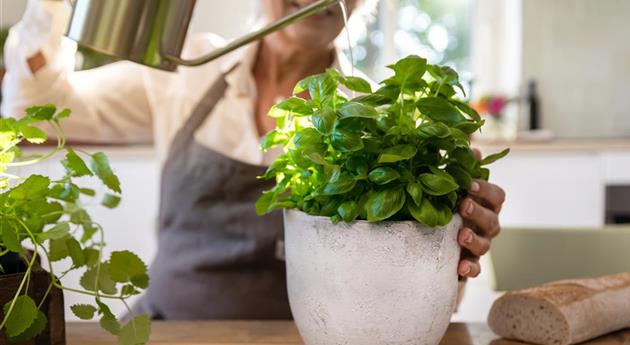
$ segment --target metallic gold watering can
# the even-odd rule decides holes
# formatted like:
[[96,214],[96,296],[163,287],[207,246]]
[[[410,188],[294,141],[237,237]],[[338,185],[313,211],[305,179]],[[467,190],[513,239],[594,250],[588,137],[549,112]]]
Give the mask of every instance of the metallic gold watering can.
[[67,36],[82,45],[108,55],[164,70],[173,71],[180,65],[189,66],[197,66],[208,62],[267,35],[284,27],[336,4],[344,0],[320,0],[302,9],[263,28],[235,40],[229,44],[206,55],[192,60],[184,60],[180,56],[196,0],[72,0],[73,9]]

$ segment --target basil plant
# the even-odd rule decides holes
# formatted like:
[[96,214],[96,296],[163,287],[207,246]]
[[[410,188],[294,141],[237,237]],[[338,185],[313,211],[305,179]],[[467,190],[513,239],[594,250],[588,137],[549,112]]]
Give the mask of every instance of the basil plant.
[[[373,91],[370,84],[361,78],[344,76],[332,69],[322,74],[312,76],[300,81],[294,90],[294,96],[276,104],[268,114],[277,120],[277,128],[266,134],[261,143],[262,151],[281,145],[285,153],[277,158],[261,178],[276,180],[275,186],[263,193],[256,203],[257,213],[261,215],[282,208],[296,208],[312,215],[330,217],[333,222],[363,220],[374,222],[388,220],[416,220],[430,227],[443,226],[449,223],[460,199],[465,195],[473,179],[488,179],[489,171],[485,166],[505,156],[509,149],[478,161],[470,148],[469,136],[484,124],[478,113],[465,102],[456,98],[456,88],[464,92],[456,72],[448,67],[427,64],[426,59],[416,56],[408,56],[389,66],[394,75],[382,81],[378,90]],[[341,86],[361,96],[350,98],[339,91]]]

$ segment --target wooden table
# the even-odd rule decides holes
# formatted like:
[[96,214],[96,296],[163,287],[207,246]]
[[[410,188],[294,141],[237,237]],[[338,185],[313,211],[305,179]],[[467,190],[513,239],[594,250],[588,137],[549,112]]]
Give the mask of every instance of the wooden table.
[[[293,323],[288,321],[204,321],[202,322],[154,322],[152,328],[152,335],[150,344],[163,345],[304,345]],[[440,345],[515,345],[523,343],[498,339],[485,324],[477,323],[472,324],[452,323]],[[97,324],[91,323],[68,323],[67,328],[67,345],[116,345],[115,338],[101,330]],[[630,344],[630,329],[584,344],[610,345]]]

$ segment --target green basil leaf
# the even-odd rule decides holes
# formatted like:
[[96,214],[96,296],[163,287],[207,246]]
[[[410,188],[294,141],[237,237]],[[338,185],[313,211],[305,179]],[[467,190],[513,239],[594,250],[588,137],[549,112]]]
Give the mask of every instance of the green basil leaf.
[[338,207],[337,211],[339,215],[343,221],[349,223],[355,220],[358,216],[360,211],[358,203],[355,201],[345,201]]
[[419,100],[416,104],[419,111],[424,115],[435,121],[442,122],[449,125],[453,125],[462,122],[466,120],[459,110],[454,107],[447,100],[437,97],[427,97]]
[[331,144],[336,151],[343,152],[351,152],[361,150],[364,146],[363,142],[361,138],[360,134],[356,133],[340,128],[335,128],[332,133],[331,140]]
[[424,139],[427,139],[435,137],[438,138],[446,138],[450,136],[451,132],[449,127],[444,124],[440,122],[429,122],[425,123],[417,127],[417,132],[420,137]]
[[458,165],[451,164],[446,167],[446,171],[456,180],[459,185],[466,189],[470,188],[472,181],[471,175],[467,171],[467,170]]
[[445,177],[434,174],[425,173],[420,175],[419,179],[422,184],[424,190],[427,194],[438,196],[447,194],[458,189],[460,187],[453,180]]
[[417,147],[410,145],[398,145],[391,147],[387,148],[380,154],[377,163],[391,163],[410,159],[414,157],[417,152]]
[[305,128],[295,134],[293,138],[293,143],[297,149],[306,149],[315,145],[319,145],[323,143],[323,140],[321,136],[315,128],[309,128]]
[[351,101],[353,102],[365,104],[374,107],[390,103],[391,99],[382,95],[374,93],[353,98]]
[[449,160],[460,165],[464,168],[469,172],[472,172],[478,164],[478,162],[473,152],[468,148],[457,148],[449,153]]
[[508,155],[511,149],[507,148],[502,151],[498,153],[490,155],[482,159],[480,163],[482,166],[490,164]]
[[298,97],[290,97],[278,103],[272,107],[268,114],[270,117],[277,118],[288,116],[290,114],[294,116],[305,116],[313,114],[313,110],[306,100]]
[[459,100],[453,99],[448,100],[454,105],[461,111],[466,114],[476,123],[480,122],[482,121],[480,116],[475,109],[471,107],[468,103]]
[[333,99],[336,96],[338,83],[329,75],[325,73],[318,75],[314,76],[308,80],[308,90],[311,97],[312,102],[320,109],[321,109],[332,103]]
[[346,173],[342,173],[335,179],[328,182],[323,188],[321,192],[322,195],[337,195],[346,193],[352,190],[356,186],[356,181],[353,177]]
[[367,161],[363,157],[350,157],[346,162],[345,169],[356,179],[363,179],[367,178],[368,172],[368,166]]
[[417,80],[421,80],[423,76],[427,69],[427,60],[418,56],[412,55],[399,60],[394,64],[387,67],[391,69],[395,72],[394,80],[401,85],[411,81]]
[[402,209],[405,203],[405,196],[403,188],[399,187],[400,188],[388,189],[373,193],[367,200],[365,206],[367,213],[367,220],[371,222],[382,221],[392,216]]
[[362,103],[354,102],[351,101],[344,104],[340,107],[338,111],[342,118],[348,118],[353,117],[378,119],[378,113],[372,106],[366,105]]
[[456,124],[455,127],[456,128],[464,132],[464,133],[471,134],[475,132],[481,128],[484,124],[485,120],[478,122],[467,120],[467,121]]
[[436,206],[429,200],[425,198],[421,202],[419,206],[412,203],[407,203],[407,208],[410,214],[419,222],[429,227],[444,226],[450,222],[452,218],[452,211],[445,206],[440,204]]
[[316,113],[312,115],[311,120],[314,126],[321,134],[328,135],[331,133],[336,123],[337,118],[335,112],[329,109],[327,109]]
[[285,134],[278,131],[274,129],[266,134],[261,140],[260,146],[261,150],[267,152],[270,148],[275,147],[281,145],[285,145],[288,141],[289,137]]
[[372,93],[372,91],[370,83],[363,79],[358,77],[348,76],[341,79],[341,83],[349,89],[355,91],[368,94]]
[[390,167],[379,167],[374,169],[369,173],[368,177],[370,181],[379,185],[387,184],[387,183],[391,182],[400,178],[400,174],[394,169]]
[[409,183],[408,183],[406,187],[406,190],[412,199],[413,202],[418,206],[419,206],[421,201],[422,201],[423,191],[422,186],[419,182],[413,181]]

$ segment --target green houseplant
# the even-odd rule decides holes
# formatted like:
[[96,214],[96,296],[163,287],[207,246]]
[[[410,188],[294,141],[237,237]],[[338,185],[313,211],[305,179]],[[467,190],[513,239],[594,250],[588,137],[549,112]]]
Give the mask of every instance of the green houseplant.
[[[376,92],[364,79],[344,76],[334,70],[302,80],[295,88],[294,96],[275,105],[268,114],[277,119],[277,128],[266,135],[260,144],[263,150],[282,145],[284,152],[273,163],[262,178],[275,179],[276,185],[258,199],[256,206],[259,215],[285,208],[285,243],[289,297],[294,318],[306,345],[335,344],[437,344],[446,329],[455,303],[459,252],[456,237],[462,220],[454,211],[474,179],[489,179],[489,171],[485,166],[507,155],[508,149],[478,161],[470,148],[469,135],[481,128],[484,122],[467,103],[456,98],[456,88],[464,91],[454,70],[448,67],[428,64],[423,57],[409,56],[389,66],[394,75],[383,81]],[[342,86],[361,95],[351,98],[337,90]]]
[[[67,147],[60,121],[71,114],[69,109],[59,111],[52,105],[30,107],[22,119],[0,119],[0,258],[19,255],[24,263],[18,285],[0,312],[0,331],[10,342],[22,342],[36,337],[45,330],[48,322],[47,315],[40,310],[51,291],[62,290],[94,296],[94,305],[75,305],[70,308],[77,317],[87,320],[97,317],[102,327],[118,337],[119,344],[142,344],[148,341],[150,322],[147,316],[137,316],[123,326],[111,311],[105,301],[115,300],[125,304],[127,299],[147,288],[149,280],[146,265],[134,254],[128,251],[113,252],[109,258],[104,258],[103,228],[93,221],[83,205],[87,201],[96,198],[96,190],[78,186],[77,178],[96,177],[110,191],[101,198],[101,204],[110,208],[116,207],[120,200],[120,182],[110,167],[106,155],[101,152],[91,154],[82,150]],[[17,168],[34,165],[47,159],[54,159],[56,154],[66,154],[61,163],[66,174],[59,178],[35,174],[20,176],[13,170]],[[56,131],[57,145],[44,155],[30,157],[23,154],[18,145],[22,143],[41,144],[47,140],[47,136],[37,125],[45,123],[49,125]],[[37,268],[40,255],[47,260],[48,285],[43,287],[44,295],[38,300],[29,295],[29,285],[34,284],[33,275]],[[66,274],[76,270],[85,270],[79,283],[83,289],[74,289],[64,286],[61,282]],[[70,265],[63,271],[55,272],[51,263],[69,258]],[[21,244],[26,241],[32,249],[32,254],[27,253]],[[5,268],[0,268],[0,280]]]

